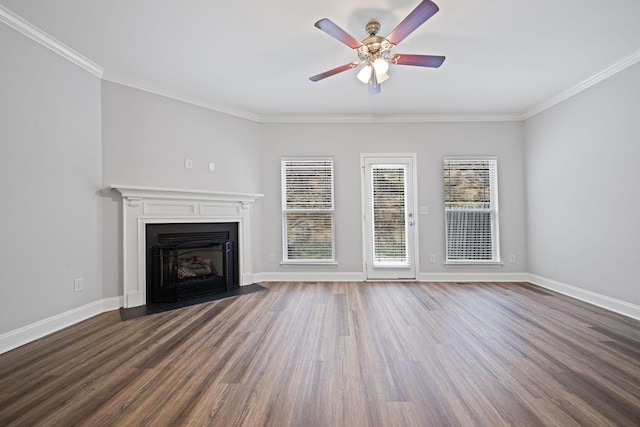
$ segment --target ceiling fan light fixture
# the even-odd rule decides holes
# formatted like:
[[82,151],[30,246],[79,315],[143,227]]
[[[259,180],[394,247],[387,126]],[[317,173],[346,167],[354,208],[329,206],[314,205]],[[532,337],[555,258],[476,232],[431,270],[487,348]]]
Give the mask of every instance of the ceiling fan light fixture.
[[383,83],[384,82],[389,79],[389,75],[386,73],[382,74],[378,73],[376,73],[376,76],[379,84]]
[[376,68],[375,61],[373,65],[366,65],[358,72],[357,76],[358,80],[365,84],[370,84],[372,73],[371,74],[372,66],[375,71],[377,80],[379,84],[389,79],[389,75],[387,74],[388,66],[384,68],[385,72],[379,72]]
[[370,65],[366,65],[358,72],[357,76],[358,80],[367,85],[369,81],[371,76],[371,67]]
[[383,75],[388,71],[389,67],[389,63],[385,60],[381,58],[378,58],[373,61],[373,67],[378,75]]

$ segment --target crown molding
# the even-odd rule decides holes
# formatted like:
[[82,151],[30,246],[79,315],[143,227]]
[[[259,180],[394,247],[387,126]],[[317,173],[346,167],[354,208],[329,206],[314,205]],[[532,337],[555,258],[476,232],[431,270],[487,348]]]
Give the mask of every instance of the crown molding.
[[97,77],[102,78],[104,70],[98,65],[74,50],[64,44],[4,7],[0,4],[0,21],[17,31],[28,37],[57,54],[87,71]]
[[561,93],[546,100],[523,113],[522,120],[526,120],[564,101],[591,87],[616,74],[640,62],[640,50],[637,51],[606,68],[593,76]]
[[108,70],[103,73],[102,79],[125,86],[151,93],[197,106],[211,110],[242,118],[256,122],[260,122],[260,116],[256,114],[244,110],[227,107],[212,103],[196,97],[186,96],[178,92],[174,91],[155,85],[151,83],[120,74],[109,72]]
[[404,115],[299,115],[266,115],[260,116],[260,123],[427,123],[456,122],[518,122],[523,120],[521,114],[478,114],[474,115],[462,114],[406,114]]

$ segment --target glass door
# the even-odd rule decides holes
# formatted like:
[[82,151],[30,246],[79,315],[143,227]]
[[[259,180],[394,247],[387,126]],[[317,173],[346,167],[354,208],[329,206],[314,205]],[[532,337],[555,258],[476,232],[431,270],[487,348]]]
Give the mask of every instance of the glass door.
[[364,214],[366,246],[366,279],[416,279],[415,257],[415,225],[413,183],[413,156],[369,157],[363,154],[364,192]]

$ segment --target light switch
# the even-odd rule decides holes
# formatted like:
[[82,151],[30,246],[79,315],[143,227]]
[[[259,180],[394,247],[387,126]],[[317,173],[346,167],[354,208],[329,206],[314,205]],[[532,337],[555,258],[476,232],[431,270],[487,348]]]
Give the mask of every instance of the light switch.
[[428,215],[428,207],[424,206],[420,206],[419,209],[419,214],[422,215]]
[[193,163],[192,159],[185,158],[185,167],[186,169],[190,169],[193,168]]
[[209,164],[209,170],[213,172],[214,170],[215,172],[215,163],[211,162]]

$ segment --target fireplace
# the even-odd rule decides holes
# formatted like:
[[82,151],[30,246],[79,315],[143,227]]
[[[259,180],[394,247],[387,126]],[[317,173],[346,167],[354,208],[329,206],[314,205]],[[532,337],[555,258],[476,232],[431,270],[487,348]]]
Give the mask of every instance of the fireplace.
[[146,224],[147,303],[160,302],[174,302],[206,295],[227,292],[238,286],[237,249],[238,239],[237,223],[174,223],[172,224]]
[[[225,275],[231,286],[244,286],[253,283],[252,259],[253,249],[252,214],[254,202],[263,194],[236,193],[212,191],[144,187],[124,185],[112,185],[111,188],[118,191],[122,196],[122,267],[123,305],[125,309],[145,305],[154,298],[149,296],[147,275],[151,274],[146,260],[153,257],[147,246],[147,226],[156,225],[169,226],[158,234],[168,234],[198,232],[217,232],[215,224],[234,224],[235,230],[230,236],[231,245],[218,243],[210,242],[205,245],[205,249],[212,248],[211,258],[220,256],[220,251],[227,252],[227,260],[233,260],[233,267],[227,267],[227,271],[231,271],[233,275],[232,279]],[[177,225],[181,227],[189,224],[195,226],[205,226],[209,229],[182,230],[172,229],[169,227]],[[191,264],[190,269],[197,270],[197,259]],[[224,271],[224,267],[214,267],[217,272]],[[209,257],[206,253],[194,256]],[[171,265],[173,261],[168,260],[163,263]],[[196,292],[209,292],[210,290],[199,290]],[[188,258],[178,255],[178,264],[180,258]],[[218,277],[213,277],[214,281],[219,281]],[[178,299],[186,296],[179,294]]]

